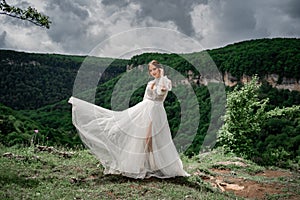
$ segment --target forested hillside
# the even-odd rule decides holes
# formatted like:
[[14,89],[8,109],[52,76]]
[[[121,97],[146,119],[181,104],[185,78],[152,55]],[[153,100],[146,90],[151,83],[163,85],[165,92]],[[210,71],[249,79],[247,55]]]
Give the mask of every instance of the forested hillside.
[[[267,74],[278,74],[281,78],[286,77],[292,77],[300,80],[300,39],[274,38],[276,39],[262,39],[246,41],[229,45],[225,47],[217,49],[207,50],[207,52],[211,57],[219,69],[223,73],[228,72],[239,79],[243,74],[250,75],[257,74],[261,77]],[[194,68],[185,60],[183,60],[181,56],[176,54],[163,54],[149,53],[135,56],[131,59],[131,63],[135,65],[146,63],[154,57],[162,63],[173,67],[180,72],[185,73],[189,70]],[[201,52],[191,53],[191,56],[198,56]]]
[[[0,50],[0,88],[0,102],[15,109],[35,109],[50,104],[52,104],[71,96],[74,82],[77,72],[85,58],[84,56],[72,56],[52,54],[37,54],[11,51],[7,50]],[[127,62],[128,61],[108,58],[95,58],[94,63],[90,63],[91,66],[96,66],[100,68],[111,63],[105,74],[102,77],[102,83],[125,71]]]
[[[71,95],[74,81],[78,70],[86,57],[82,56],[74,56],[51,54],[37,54],[11,51],[7,50],[0,50],[0,85],[1,89],[0,94],[0,102],[7,106],[16,109],[34,109],[63,100]],[[300,39],[278,39],[264,39],[248,41],[230,45],[223,48],[210,50],[207,51],[222,73],[228,72],[239,78],[242,74],[250,75],[257,74],[262,77],[267,74],[278,74],[280,80],[284,77],[292,77],[300,80]],[[164,64],[170,66],[185,75],[187,74],[188,70],[192,70],[196,73],[198,73],[189,62],[183,59],[180,55],[172,54],[147,53],[135,56],[128,60],[122,60],[107,58],[95,58],[95,62],[90,65],[100,67],[111,63],[109,68],[105,72],[101,79],[102,83],[116,76],[121,73],[125,72],[127,64],[135,66],[147,63],[153,59],[157,59]],[[190,54],[196,57],[199,53]]]
[[242,74],[250,75],[257,74],[260,76],[263,76],[267,74],[278,74],[280,78],[287,77],[291,77],[295,78],[299,80],[300,78],[300,39],[277,38],[273,39],[263,39],[240,42],[240,43],[229,45],[223,48],[211,50],[207,51],[211,56],[218,67],[223,73],[227,71],[238,77],[242,76]]
[[[1,138],[0,142],[8,146],[19,144],[28,146],[33,140],[42,144],[61,145],[72,147],[82,144],[71,122],[71,107],[66,101],[72,94],[72,87],[78,70],[85,58],[81,56],[75,56],[44,54],[37,54],[0,50],[0,88],[0,134]],[[275,39],[263,39],[243,42],[207,51],[222,73],[228,72],[239,78],[244,74],[251,76],[258,73],[259,78],[269,74],[278,74],[281,80],[285,77],[294,78],[299,81],[300,77],[300,39],[284,39],[279,38]],[[190,63],[184,60],[182,56],[175,54],[146,53],[132,57],[130,60],[122,60],[107,58],[95,58],[93,65],[104,66],[108,63],[112,63],[99,83],[96,95],[96,103],[106,108],[111,108],[111,97],[114,86],[128,66],[136,67],[154,59],[159,60],[162,64],[170,66],[186,76],[189,70],[197,72]],[[288,120],[284,116],[268,119],[262,128],[263,140],[256,147],[258,152],[267,151],[276,153],[275,149],[283,149],[286,153],[274,158],[271,163],[267,163],[263,158],[255,158],[262,164],[275,164],[280,160],[285,163],[299,159],[300,153],[300,140],[298,136],[300,132],[300,118],[299,113]],[[190,156],[199,151],[209,125],[211,110],[210,94],[206,85],[192,84],[192,88],[197,96],[200,115],[198,131],[193,143],[185,153]],[[279,107],[300,105],[300,91],[279,90],[274,88],[262,80],[262,85],[259,89],[259,99],[270,98],[265,111]],[[170,92],[166,100],[165,105],[171,130],[172,136],[176,135],[180,122],[180,103],[174,93]],[[142,100],[145,84],[133,93],[130,102],[130,106],[134,105]],[[191,57],[196,57],[201,53],[197,52],[189,55]],[[226,90],[230,92],[234,89],[227,86]],[[193,122],[187,122],[187,126]],[[39,130],[37,134],[34,130]],[[293,145],[288,147],[289,143]]]

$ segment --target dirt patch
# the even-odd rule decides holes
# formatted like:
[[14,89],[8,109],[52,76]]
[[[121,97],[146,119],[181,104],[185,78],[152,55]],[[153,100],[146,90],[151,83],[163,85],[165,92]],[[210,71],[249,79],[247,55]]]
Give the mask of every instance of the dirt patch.
[[294,175],[290,172],[285,171],[273,170],[266,170],[263,172],[257,173],[256,176],[262,176],[271,178],[286,177],[291,177]]
[[242,167],[244,167],[249,166],[243,162],[239,161],[233,161],[235,162],[231,161],[225,161],[223,162],[217,162],[216,165],[226,165],[224,166],[230,165],[234,165]]
[[289,199],[293,200],[300,199],[299,194],[295,191],[299,190],[299,187],[289,183],[283,183],[278,180],[279,177],[290,178],[299,178],[299,174],[294,175],[290,172],[286,171],[274,170],[266,170],[263,172],[258,173],[254,176],[259,176],[266,177],[266,179],[258,181],[252,180],[246,179],[248,178],[237,177],[237,175],[228,169],[209,169],[217,175],[213,176],[204,176],[201,172],[200,176],[203,180],[210,183],[213,187],[218,189],[223,192],[231,192],[238,196],[245,198],[254,199],[266,199],[271,196],[276,196],[277,199]]
[[216,169],[214,168],[210,170],[218,174],[230,174],[233,172],[231,170],[227,169]]
[[283,186],[275,183],[260,183],[253,181],[249,180],[237,179],[229,179],[230,181],[236,185],[243,189],[236,190],[238,189],[230,188],[225,186],[225,190],[228,191],[232,191],[235,195],[247,198],[263,199],[267,196],[265,195],[275,194],[279,194],[283,192],[282,190]]

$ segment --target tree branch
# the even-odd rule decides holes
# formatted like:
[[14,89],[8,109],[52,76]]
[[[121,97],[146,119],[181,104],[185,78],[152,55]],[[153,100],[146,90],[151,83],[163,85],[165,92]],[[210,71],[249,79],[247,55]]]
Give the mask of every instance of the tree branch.
[[43,15],[36,10],[36,9],[29,6],[26,10],[24,10],[20,8],[8,5],[5,0],[1,0],[3,1],[0,1],[0,12],[1,10],[0,14],[6,15],[11,17],[19,19],[28,21],[38,26],[43,27],[50,28],[51,21],[50,21],[48,16],[44,15]]
[[1,14],[5,15],[15,18],[28,21],[38,26],[43,27],[44,27],[44,26],[30,19],[23,19],[19,16],[13,15],[8,13],[0,12],[0,16]]

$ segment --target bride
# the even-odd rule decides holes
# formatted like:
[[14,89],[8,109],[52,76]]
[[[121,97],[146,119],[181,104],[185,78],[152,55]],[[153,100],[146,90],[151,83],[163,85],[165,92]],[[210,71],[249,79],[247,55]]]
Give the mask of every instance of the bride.
[[78,132],[83,142],[97,157],[105,169],[103,174],[121,174],[128,177],[137,178],[148,178],[152,176],[160,178],[166,178],[178,176],[191,176],[183,168],[182,162],[172,140],[166,113],[163,104],[168,92],[172,89],[171,81],[163,74],[163,70],[160,63],[153,59],[148,65],[148,72],[155,79],[148,82],[144,96],[143,101],[128,109],[121,111],[112,111],[79,99],[75,97],[71,97],[68,102],[72,104],[72,121]]

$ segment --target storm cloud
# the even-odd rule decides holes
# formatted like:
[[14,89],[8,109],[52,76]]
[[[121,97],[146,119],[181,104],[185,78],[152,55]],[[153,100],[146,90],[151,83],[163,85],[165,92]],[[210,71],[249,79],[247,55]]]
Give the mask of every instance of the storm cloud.
[[7,35],[6,31],[3,31],[0,35],[0,48],[5,48],[5,45],[6,33]]
[[[27,1],[15,1],[8,2],[23,8],[25,8],[30,5],[35,7],[43,13],[49,16],[52,22],[50,30],[38,27],[28,22],[11,18],[0,14],[0,47],[3,48],[26,51],[63,53],[68,54],[87,54],[100,43],[106,39],[118,33],[136,28],[147,27],[162,27],[180,32],[200,42],[203,47],[208,49],[220,47],[225,45],[244,40],[260,38],[285,37],[294,37],[298,38],[300,34],[300,1],[296,0],[267,0],[263,1],[257,0],[242,1],[238,0],[193,0],[189,1],[179,0],[154,1],[122,0],[92,0],[88,1],[80,0],[55,0],[41,1],[37,0]],[[163,39],[157,37],[155,43],[164,43]],[[125,43],[133,46],[134,37]]]

